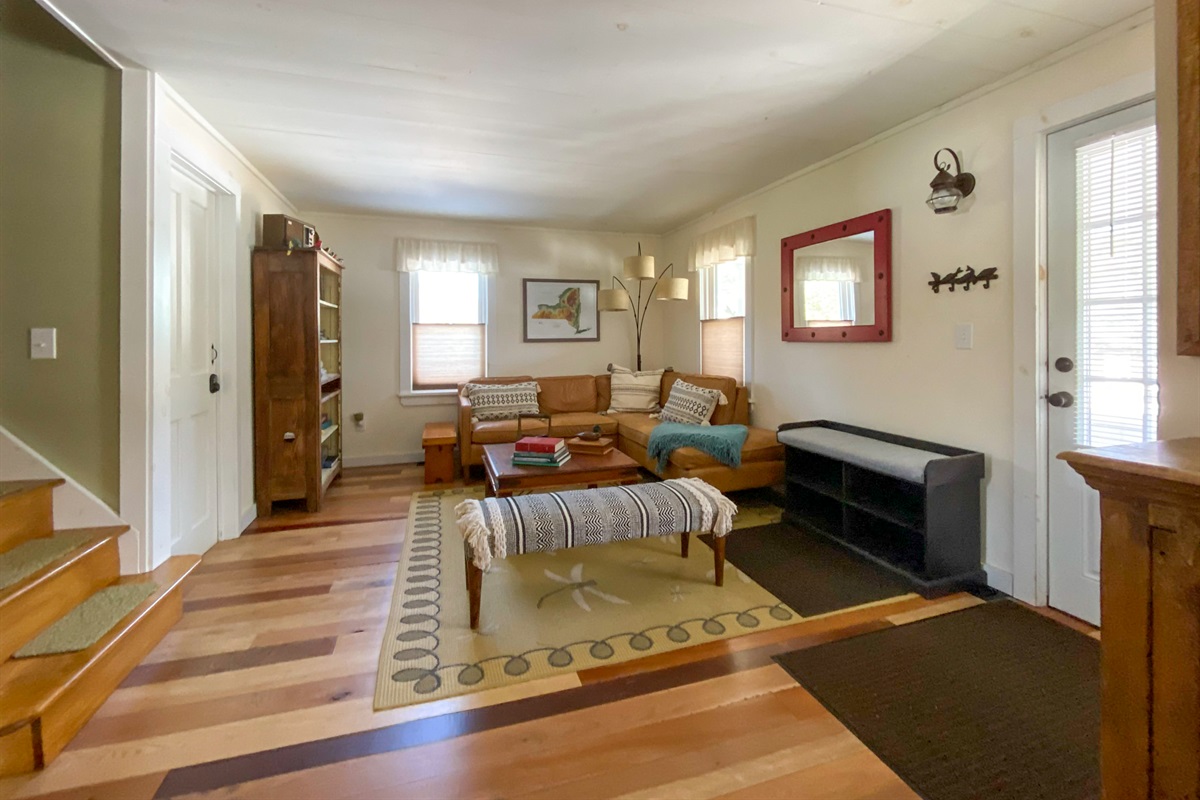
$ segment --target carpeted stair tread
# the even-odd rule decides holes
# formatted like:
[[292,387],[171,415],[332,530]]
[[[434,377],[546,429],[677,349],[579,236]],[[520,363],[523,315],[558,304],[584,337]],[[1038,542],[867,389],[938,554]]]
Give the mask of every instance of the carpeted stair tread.
[[17,651],[13,658],[26,658],[74,652],[86,649],[100,640],[126,616],[158,589],[157,583],[147,582],[119,584],[102,589],[81,603]]
[[856,736],[926,800],[1099,800],[1100,650],[1098,641],[1009,601],[998,601],[900,626],[777,656],[776,661],[853,732]]
[[80,548],[95,537],[95,533],[89,530],[85,531],[61,531],[51,536],[28,540],[7,551],[0,554],[0,593],[13,586],[76,549]]

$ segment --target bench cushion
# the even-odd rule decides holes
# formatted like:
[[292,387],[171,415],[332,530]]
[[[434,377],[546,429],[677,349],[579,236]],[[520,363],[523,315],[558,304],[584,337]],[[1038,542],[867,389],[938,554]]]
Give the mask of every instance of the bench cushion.
[[455,507],[457,521],[474,564],[487,571],[493,559],[529,552],[547,552],[608,542],[690,532],[708,532],[725,537],[732,529],[732,521],[738,510],[734,503],[701,479],[685,478],[652,483],[478,500],[469,498]]
[[778,433],[779,442],[792,447],[847,462],[866,469],[918,484],[924,484],[926,465],[931,461],[947,457],[941,454],[886,442],[842,431],[815,426],[784,430]]

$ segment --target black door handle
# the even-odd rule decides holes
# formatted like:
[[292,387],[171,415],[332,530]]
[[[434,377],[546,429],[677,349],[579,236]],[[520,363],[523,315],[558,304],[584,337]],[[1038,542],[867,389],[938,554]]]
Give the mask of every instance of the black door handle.
[[1047,400],[1050,405],[1057,408],[1068,408],[1074,405],[1074,398],[1072,393],[1061,391],[1048,395]]
[[220,389],[220,385],[219,380],[217,374],[214,373],[209,375],[209,389],[210,393],[217,393]]

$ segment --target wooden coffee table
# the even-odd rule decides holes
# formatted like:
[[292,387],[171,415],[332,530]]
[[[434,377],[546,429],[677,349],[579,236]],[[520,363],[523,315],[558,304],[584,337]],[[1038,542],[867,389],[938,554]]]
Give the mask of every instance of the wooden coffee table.
[[603,455],[572,454],[570,460],[561,467],[542,467],[513,465],[512,460],[515,444],[484,444],[483,461],[486,474],[486,495],[491,496],[510,496],[515,490],[530,489],[550,490],[576,484],[586,484],[591,489],[604,482],[637,483],[641,481],[638,463],[617,449]]

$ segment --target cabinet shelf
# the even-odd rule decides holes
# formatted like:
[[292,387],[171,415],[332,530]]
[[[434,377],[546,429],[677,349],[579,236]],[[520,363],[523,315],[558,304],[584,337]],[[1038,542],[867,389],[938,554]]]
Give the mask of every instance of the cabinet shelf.
[[340,395],[342,389],[336,389],[332,391],[324,394],[323,394],[320,401],[322,405],[335,398]]
[[322,387],[334,382],[340,380],[340,373],[329,373],[322,378],[320,383]]
[[340,305],[323,299],[319,299],[318,302],[320,306],[327,308],[334,309],[338,309]]
[[340,426],[338,424],[334,424],[326,428],[322,428],[321,439],[323,445],[334,433],[338,431]]
[[339,340],[337,339],[319,339],[319,343],[323,345],[332,344],[338,344]]

